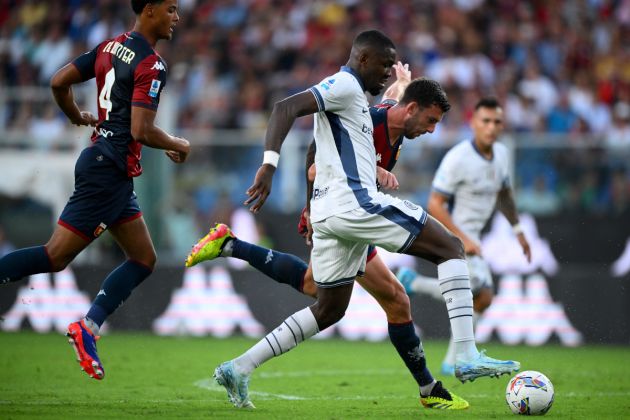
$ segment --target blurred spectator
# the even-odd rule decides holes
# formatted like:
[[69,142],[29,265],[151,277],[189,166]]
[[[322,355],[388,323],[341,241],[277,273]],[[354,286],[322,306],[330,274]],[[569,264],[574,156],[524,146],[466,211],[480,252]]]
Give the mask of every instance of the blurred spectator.
[[[532,134],[519,145],[529,147],[547,132],[593,134],[580,139],[590,147],[609,147],[607,173],[591,162],[581,162],[578,148],[567,151],[565,171],[574,166],[578,175],[563,175],[552,185],[578,208],[601,209],[612,208],[613,193],[626,178],[611,174],[628,156],[620,152],[630,148],[630,62],[627,43],[630,36],[630,1],[580,1],[560,0],[549,2],[462,0],[420,1],[341,0],[337,1],[279,0],[179,0],[181,18],[172,43],[159,46],[172,74],[167,89],[178,92],[173,129],[207,130],[240,129],[254,138],[263,127],[276,100],[304,90],[336,70],[343,61],[355,33],[366,28],[380,28],[397,43],[399,59],[410,63],[414,75],[426,75],[442,82],[454,107],[436,132],[421,142],[444,146],[462,138],[470,113],[470,99],[485,94],[496,94],[505,105],[508,130]],[[46,100],[52,100],[47,87],[51,75],[68,59],[95,46],[98,41],[128,29],[133,18],[127,0],[71,1],[20,0],[4,2],[0,15],[0,128],[31,134],[39,142],[50,138],[61,129],[55,117],[30,96],[30,87],[41,87]],[[258,165],[258,152],[225,154],[225,149],[213,149],[196,164],[213,167],[214,181],[190,193],[207,202],[218,198],[221,189],[211,184],[236,185]],[[516,159],[516,175],[529,194],[540,194],[534,173],[547,170],[560,151],[544,149],[545,158]],[[432,165],[406,165],[405,179],[417,183],[432,178]],[[295,126],[307,130],[312,127],[312,118],[301,118]],[[414,144],[409,151],[418,152],[422,147]],[[188,169],[177,168],[179,177]],[[561,147],[564,136],[555,137]]]
[[538,216],[543,216],[552,215],[558,212],[561,208],[560,197],[548,187],[545,175],[537,175],[531,185],[520,189],[515,200],[520,211]]
[[67,128],[65,119],[58,115],[58,110],[51,104],[47,104],[40,115],[33,116],[30,120],[30,124],[28,132],[31,137],[38,148],[45,150],[50,150],[55,148]]
[[612,124],[606,133],[605,140],[606,144],[611,148],[617,150],[622,150],[626,151],[630,150],[630,104],[623,102],[619,102],[614,107]]

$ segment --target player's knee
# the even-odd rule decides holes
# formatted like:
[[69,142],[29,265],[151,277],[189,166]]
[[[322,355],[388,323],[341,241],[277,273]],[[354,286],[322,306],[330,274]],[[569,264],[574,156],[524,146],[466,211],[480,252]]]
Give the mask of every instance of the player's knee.
[[395,286],[390,298],[386,309],[388,320],[389,322],[402,323],[409,321],[411,319],[410,300],[403,287],[397,282],[400,287]]
[[493,292],[489,289],[483,288],[474,296],[473,303],[473,307],[474,311],[478,313],[482,313],[491,305],[493,298]]
[[47,251],[49,259],[51,265],[50,272],[59,272],[65,269],[70,263],[74,259],[74,255],[70,255],[61,253],[54,252],[56,251],[47,247]]
[[135,257],[131,256],[130,259],[136,261],[140,263],[148,268],[153,271],[155,267],[157,261],[157,257],[156,252],[153,251],[145,253],[139,257]]
[[465,259],[465,255],[463,242],[456,236],[450,233],[447,241],[447,245],[445,249],[444,255],[442,256],[445,261],[452,259]]
[[320,331],[333,325],[343,318],[345,314],[345,308],[341,308],[337,306],[333,305],[316,305],[311,308],[315,317]]

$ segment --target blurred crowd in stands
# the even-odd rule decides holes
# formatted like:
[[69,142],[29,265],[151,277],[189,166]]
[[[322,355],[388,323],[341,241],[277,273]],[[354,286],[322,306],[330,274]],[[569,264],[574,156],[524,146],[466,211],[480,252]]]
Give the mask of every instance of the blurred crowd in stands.
[[[157,47],[169,65],[168,95],[177,92],[177,129],[259,129],[265,126],[272,104],[285,96],[305,90],[346,63],[353,36],[362,29],[379,28],[395,41],[400,59],[409,63],[414,76],[424,75],[437,80],[446,88],[453,106],[438,131],[427,142],[464,138],[469,134],[466,125],[479,96],[494,94],[504,103],[508,132],[524,134],[517,139],[530,142],[516,156],[518,199],[524,209],[546,215],[562,210],[605,212],[630,212],[630,32],[630,0],[335,0],[178,0],[181,18],[172,42],[162,42]],[[0,90],[10,87],[46,86],[52,74],[63,64],[108,37],[132,28],[134,18],[128,0],[0,0]],[[67,124],[52,105],[37,109],[24,102],[1,110],[0,128],[27,126],[33,133],[62,130]],[[551,133],[571,148],[535,147],[537,139]],[[401,162],[404,171],[415,171],[412,159]],[[305,117],[297,124],[308,129],[313,121]],[[419,181],[430,182],[430,174],[416,174]]]

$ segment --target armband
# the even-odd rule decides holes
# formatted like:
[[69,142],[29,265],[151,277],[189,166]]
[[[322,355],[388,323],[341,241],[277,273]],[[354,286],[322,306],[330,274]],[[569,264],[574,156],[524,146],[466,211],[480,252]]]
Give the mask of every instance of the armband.
[[277,168],[279,160],[280,155],[278,152],[270,150],[266,150],[265,152],[264,150],[263,165],[268,164],[274,167],[275,168]]
[[520,223],[515,223],[517,224],[512,225],[512,230],[515,235],[519,235],[519,234],[523,233],[523,231],[522,227]]

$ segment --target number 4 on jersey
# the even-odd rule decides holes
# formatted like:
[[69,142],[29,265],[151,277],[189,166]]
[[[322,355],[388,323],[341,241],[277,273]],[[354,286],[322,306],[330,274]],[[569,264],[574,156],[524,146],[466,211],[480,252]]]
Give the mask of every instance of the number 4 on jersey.
[[99,94],[99,106],[106,110],[105,120],[109,120],[109,114],[112,109],[112,103],[110,99],[111,91],[115,81],[115,76],[116,78],[114,67],[106,75],[104,84]]

